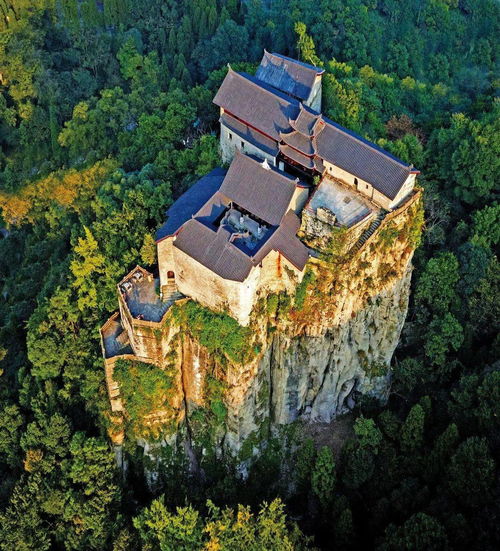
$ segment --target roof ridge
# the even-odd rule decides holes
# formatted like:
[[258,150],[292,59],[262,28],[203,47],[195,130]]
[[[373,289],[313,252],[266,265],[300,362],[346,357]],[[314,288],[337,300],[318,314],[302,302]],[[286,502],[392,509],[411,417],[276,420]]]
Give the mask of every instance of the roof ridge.
[[[271,173],[272,173],[286,182],[292,184],[296,183],[300,179],[297,177],[293,178],[292,176],[289,176],[285,173],[279,170],[272,166],[270,166]],[[262,166],[262,162],[250,156],[243,153],[236,148],[235,153],[239,156],[245,158],[259,166],[261,169],[266,170]]]
[[318,74],[323,74],[325,71],[325,69],[321,68],[300,60],[292,58],[283,54],[272,52],[268,52],[264,49],[265,54],[281,58],[287,60],[289,60],[294,63],[299,65],[305,69]]
[[360,136],[358,136],[333,121],[323,119],[325,124],[329,124],[344,134],[355,140],[360,143],[365,147],[369,148],[378,154],[383,156],[392,162],[409,170],[414,168],[400,160],[395,157],[389,152],[385,152],[379,146]]
[[[241,73],[231,69],[231,72],[236,75],[248,82],[254,86],[272,96],[287,102],[293,105],[293,102],[282,96],[255,82],[250,78],[248,78]],[[255,80],[261,80],[254,76]],[[267,84],[263,81],[260,81],[265,84]]]

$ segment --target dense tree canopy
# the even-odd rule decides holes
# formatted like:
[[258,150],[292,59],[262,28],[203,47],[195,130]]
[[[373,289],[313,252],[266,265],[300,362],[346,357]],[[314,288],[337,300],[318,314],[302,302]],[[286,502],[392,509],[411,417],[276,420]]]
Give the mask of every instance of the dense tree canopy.
[[[0,0],[0,550],[258,549],[359,548],[387,550],[498,549],[498,515],[500,270],[497,255],[500,232],[498,192],[500,147],[499,106],[493,96],[498,77],[499,6],[495,0],[250,0],[35,0]],[[172,200],[219,163],[216,108],[210,103],[230,64],[237,69],[253,72],[264,48],[323,66],[323,104],[326,115],[377,143],[421,170],[426,210],[426,232],[417,253],[410,311],[393,367],[393,390],[384,408],[365,399],[355,408],[354,432],[337,451],[302,439],[291,428],[245,447],[248,477],[243,480],[233,458],[219,456],[203,440],[202,478],[195,478],[182,451],[163,447],[157,479],[149,476],[152,460],[130,439],[122,450],[128,466],[125,476],[118,468],[106,435],[111,423],[97,329],[116,308],[116,282],[137,263],[155,264],[153,235]],[[256,351],[244,348],[246,332],[227,316],[213,316],[194,305],[177,313],[212,353],[243,360]],[[150,394],[168,394],[170,375],[136,368],[126,382],[131,413],[139,416],[151,409]],[[215,380],[210,383],[209,407],[193,420],[193,428],[217,431],[227,416],[222,390]],[[248,460],[258,443],[260,453],[253,463]],[[267,306],[279,315],[278,299]],[[132,431],[141,432],[131,416]]]

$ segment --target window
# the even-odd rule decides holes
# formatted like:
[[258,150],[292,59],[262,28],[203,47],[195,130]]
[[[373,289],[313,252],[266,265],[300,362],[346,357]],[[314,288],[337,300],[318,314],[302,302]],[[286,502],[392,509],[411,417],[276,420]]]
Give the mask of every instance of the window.
[[357,188],[358,184],[358,179],[356,178],[354,178],[354,184]]
[[232,135],[229,131],[228,134],[229,140],[232,140]]
[[365,189],[369,189],[369,185],[367,183],[365,187],[367,188]]
[[244,143],[245,142],[241,141],[241,148],[243,151],[244,147]]

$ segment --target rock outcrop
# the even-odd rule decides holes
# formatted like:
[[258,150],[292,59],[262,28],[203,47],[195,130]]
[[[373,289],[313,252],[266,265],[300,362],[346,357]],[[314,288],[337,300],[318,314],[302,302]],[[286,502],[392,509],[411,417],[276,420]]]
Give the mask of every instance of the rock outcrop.
[[[382,401],[387,398],[391,378],[390,362],[398,341],[408,308],[413,252],[418,243],[423,219],[420,192],[417,191],[404,205],[387,215],[370,235],[347,251],[333,237],[309,261],[306,275],[293,294],[262,296],[253,312],[249,327],[237,329],[226,315],[213,313],[198,306],[190,311],[187,305],[195,303],[186,299],[172,307],[163,320],[164,330],[154,332],[161,345],[158,350],[169,350],[167,368],[165,359],[158,358],[158,365],[172,374],[172,385],[162,410],[170,414],[156,417],[152,411],[144,419],[144,428],[153,427],[156,439],[175,439],[176,433],[188,438],[195,452],[212,445],[219,451],[228,450],[243,461],[251,456],[260,439],[265,437],[273,427],[298,420],[326,422],[353,407],[359,395],[370,395]],[[127,396],[123,395],[123,410],[113,414],[127,424]],[[113,370],[109,369],[108,384],[113,384]],[[339,232],[338,239],[344,239],[344,232]]]

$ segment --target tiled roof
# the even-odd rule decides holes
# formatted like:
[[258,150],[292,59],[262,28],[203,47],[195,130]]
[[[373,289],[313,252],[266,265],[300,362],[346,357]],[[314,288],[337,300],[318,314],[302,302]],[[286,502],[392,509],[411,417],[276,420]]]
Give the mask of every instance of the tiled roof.
[[247,278],[252,268],[257,265],[273,250],[280,252],[286,258],[299,270],[303,270],[309,255],[307,247],[295,236],[300,226],[300,220],[293,211],[289,211],[283,219],[282,223],[252,258],[234,244],[230,242],[231,232],[224,227],[220,227],[215,231],[195,218],[186,222],[174,241],[174,246],[204,266],[224,279],[242,282]]
[[[196,213],[196,217],[186,220],[174,240],[174,246],[224,279],[244,282],[252,267],[260,263],[271,250],[276,250],[282,253],[293,265],[302,270],[308,258],[307,249],[296,236],[300,223],[299,217],[289,208],[297,181],[272,168],[264,168],[261,162],[237,151],[220,189],[213,194]],[[221,226],[217,228],[213,223],[231,201],[269,224],[268,237],[264,237],[262,245],[253,252],[245,249],[230,241],[233,230],[229,227]]]
[[294,130],[289,133],[281,133],[281,138],[284,143],[300,151],[306,155],[313,155],[315,152],[315,146],[313,141],[310,137],[303,134]]
[[271,86],[304,101],[309,98],[316,76],[324,72],[324,70],[279,54],[270,53],[265,51],[262,59],[256,73],[256,77]]
[[290,122],[294,132],[280,134],[285,143],[299,150],[304,156],[281,144],[280,149],[284,154],[308,168],[312,168],[312,162],[305,157],[313,151],[317,154],[315,166],[318,171],[322,164],[319,159],[325,160],[370,183],[376,189],[391,199],[395,197],[413,169],[411,167],[376,145],[307,108],[302,106],[296,119]]
[[280,131],[289,129],[289,119],[294,119],[299,111],[299,102],[273,89],[261,81],[244,73],[237,73],[230,69],[216,95],[213,102],[220,107],[272,138],[278,141]]
[[290,120],[290,124],[293,129],[305,135],[311,136],[317,131],[316,126],[322,119],[322,115],[305,106],[301,103],[300,108],[297,116],[294,120]]
[[222,193],[241,207],[271,225],[279,225],[289,206],[298,181],[273,168],[264,168],[262,163],[237,151],[220,189]]
[[324,119],[326,123],[323,130],[317,135],[316,140],[318,154],[321,158],[358,177],[370,183],[376,189],[389,198],[394,199],[413,168],[377,146],[331,121]]
[[243,139],[259,148],[261,150],[273,156],[277,156],[278,150],[276,141],[267,137],[258,131],[244,124],[227,113],[223,113],[218,121]]
[[213,272],[225,279],[243,282],[248,275],[253,265],[251,258],[229,241],[231,233],[221,226],[216,232],[196,219],[190,219],[183,227],[174,241],[174,246]]
[[224,169],[218,167],[200,179],[173,203],[167,211],[167,221],[156,231],[156,240],[158,241],[166,237],[174,234],[182,225],[186,221],[192,217],[220,187],[226,173]]
[[259,263],[272,250],[279,251],[286,258],[299,270],[303,270],[309,256],[308,248],[295,236],[300,226],[300,221],[296,214],[290,210],[284,217],[280,226],[256,254],[253,260],[255,265]]
[[294,161],[298,163],[302,166],[309,169],[315,169],[314,159],[303,154],[289,146],[285,144],[280,144],[280,150],[285,156]]

